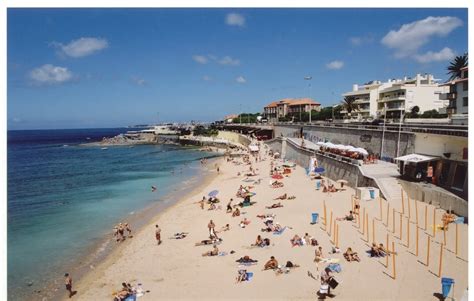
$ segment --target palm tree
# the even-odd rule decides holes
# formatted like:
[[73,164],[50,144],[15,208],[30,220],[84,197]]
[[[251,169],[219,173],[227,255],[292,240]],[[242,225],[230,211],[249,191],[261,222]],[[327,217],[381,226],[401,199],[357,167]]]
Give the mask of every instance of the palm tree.
[[456,79],[461,77],[461,69],[467,66],[468,64],[468,55],[466,52],[464,55],[460,56],[456,56],[454,59],[447,68],[448,72],[447,74],[450,75],[449,81]]
[[349,116],[351,116],[351,112],[353,111],[357,111],[358,109],[357,105],[355,103],[356,100],[354,96],[345,96],[344,99],[341,104],[344,110],[346,110]]

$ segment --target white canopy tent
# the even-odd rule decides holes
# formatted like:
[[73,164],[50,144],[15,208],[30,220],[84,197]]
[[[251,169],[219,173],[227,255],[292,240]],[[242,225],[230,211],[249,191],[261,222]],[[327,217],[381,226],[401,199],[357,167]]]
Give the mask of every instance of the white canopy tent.
[[434,157],[417,154],[413,153],[414,154],[411,154],[395,158],[396,161],[401,161],[405,162],[418,163],[432,161],[437,160],[440,158],[438,157]]

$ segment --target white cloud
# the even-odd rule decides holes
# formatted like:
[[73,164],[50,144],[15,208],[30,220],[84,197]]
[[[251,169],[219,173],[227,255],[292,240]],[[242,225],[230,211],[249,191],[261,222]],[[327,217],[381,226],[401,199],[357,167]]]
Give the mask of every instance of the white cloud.
[[210,81],[213,79],[209,76],[205,75],[205,77],[204,75],[202,79],[205,81]]
[[425,19],[402,25],[399,30],[393,30],[384,36],[381,42],[384,45],[395,50],[395,57],[400,58],[416,55],[419,48],[428,43],[432,37],[438,36],[439,37],[445,37],[457,27],[462,26],[463,22],[459,18],[447,16],[445,17],[430,17],[425,18]]
[[236,78],[236,82],[241,83],[241,84],[246,83],[246,79],[242,76],[240,76]]
[[207,64],[208,62],[208,58],[204,56],[200,55],[196,55],[192,56],[193,60],[198,63],[203,64]]
[[236,59],[233,59],[233,58],[229,56],[226,56],[219,60],[218,59],[218,63],[222,65],[225,65],[236,66],[240,65],[240,60]]
[[454,58],[455,54],[453,50],[447,47],[444,48],[438,52],[429,51],[422,55],[415,55],[414,58],[416,60],[420,63],[438,62],[443,61],[448,61]]
[[246,21],[244,16],[240,14],[236,13],[228,13],[226,17],[226,24],[232,26],[237,26],[241,27],[245,26],[245,23]]
[[349,39],[351,43],[352,44],[355,46],[358,46],[362,44],[362,38],[358,37],[352,37]]
[[145,79],[135,76],[132,76],[131,78],[132,82],[136,84],[137,85],[141,86],[145,86],[149,84],[148,83]]
[[98,38],[83,37],[76,40],[71,41],[70,43],[65,45],[57,42],[53,42],[52,45],[60,49],[61,53],[67,56],[76,58],[81,57],[87,56],[99,51],[108,47],[108,42],[106,39]]
[[326,65],[327,68],[332,70],[336,70],[340,69],[344,66],[344,62],[342,61],[336,60],[334,61],[333,61],[327,64]]
[[69,71],[66,67],[54,66],[50,64],[46,64],[30,71],[29,76],[32,81],[37,84],[42,85],[44,84],[51,85],[64,83],[73,79],[73,75],[71,71]]

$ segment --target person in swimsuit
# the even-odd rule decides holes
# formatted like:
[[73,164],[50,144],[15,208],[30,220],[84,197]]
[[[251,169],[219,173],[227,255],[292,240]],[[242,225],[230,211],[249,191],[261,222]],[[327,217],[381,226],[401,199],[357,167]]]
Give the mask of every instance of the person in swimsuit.
[[72,277],[68,274],[70,273],[65,273],[65,284],[66,290],[67,290],[69,294],[69,298],[71,298],[74,294],[74,292],[72,290]]
[[232,211],[232,205],[233,199],[231,198],[227,205],[227,213],[231,213]]
[[275,258],[274,256],[271,256],[270,260],[268,261],[267,262],[264,266],[264,270],[273,269],[279,268],[278,267],[278,262]]
[[209,235],[215,235],[215,225],[213,221],[214,220],[210,220],[210,222],[208,224]]
[[162,241],[161,240],[161,230],[158,225],[155,225],[155,237],[157,241],[158,245],[160,245]]

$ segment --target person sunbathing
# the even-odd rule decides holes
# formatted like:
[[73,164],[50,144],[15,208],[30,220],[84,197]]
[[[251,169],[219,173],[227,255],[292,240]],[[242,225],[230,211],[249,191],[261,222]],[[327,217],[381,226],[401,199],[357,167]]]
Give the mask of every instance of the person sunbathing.
[[257,260],[252,259],[248,256],[246,255],[242,257],[237,260],[236,261],[236,262],[241,263],[249,264],[253,263],[257,263],[259,261]]
[[378,247],[377,246],[378,252],[382,257],[386,256],[390,254],[390,251],[386,249],[385,248],[383,244],[381,242]]
[[182,239],[186,237],[188,233],[186,232],[181,232],[179,233],[175,233],[173,237],[169,238],[172,239]]
[[303,241],[296,233],[295,235],[290,241],[292,245],[292,247],[297,246],[301,246],[303,245]]
[[328,188],[328,191],[331,192],[337,192],[337,190],[334,185],[335,184],[330,184]]
[[284,193],[284,194],[274,199],[275,200],[283,200],[287,199],[287,193]]
[[296,199],[296,196],[290,196],[286,199],[291,200]]
[[240,216],[240,210],[237,208],[234,209],[236,210],[232,213],[232,217],[235,217]]
[[239,223],[239,226],[242,228],[246,228],[244,227],[250,224],[250,222],[247,218],[243,218],[245,219],[243,220]]
[[119,292],[114,295],[114,301],[121,301],[127,299],[130,295],[129,290],[124,288],[122,288]]
[[255,216],[262,219],[266,218],[264,219],[273,219],[275,216],[275,214],[261,214],[259,215]]
[[351,248],[349,246],[344,254],[343,254],[345,259],[350,262],[355,261],[360,262],[360,258],[358,256],[357,252],[353,252]]
[[375,243],[372,243],[371,249],[369,251],[370,257],[379,257],[383,256],[381,252]]
[[278,268],[278,262],[275,258],[274,256],[271,256],[269,261],[266,262],[264,266],[264,270],[268,270],[270,269],[274,270],[274,269]]
[[274,183],[273,181],[271,185],[272,187],[273,188],[279,188],[284,187],[284,184],[282,182],[274,181]]
[[219,253],[219,251],[216,244],[213,245],[213,250],[203,253],[202,256],[217,256]]
[[354,219],[353,211],[350,211],[349,214],[342,218],[336,218],[336,220],[340,221],[345,220],[349,221],[353,221]]
[[216,233],[228,231],[230,230],[230,226],[231,225],[227,224],[226,225],[222,227],[219,231],[216,231]]
[[195,243],[195,247],[196,246],[211,245],[212,244],[216,245],[221,243],[222,241],[222,239],[220,238],[213,238],[215,239],[210,239],[202,240],[201,242]]
[[283,207],[283,205],[281,205],[280,201],[279,203],[273,204],[270,206],[266,206],[266,209],[271,209]]

